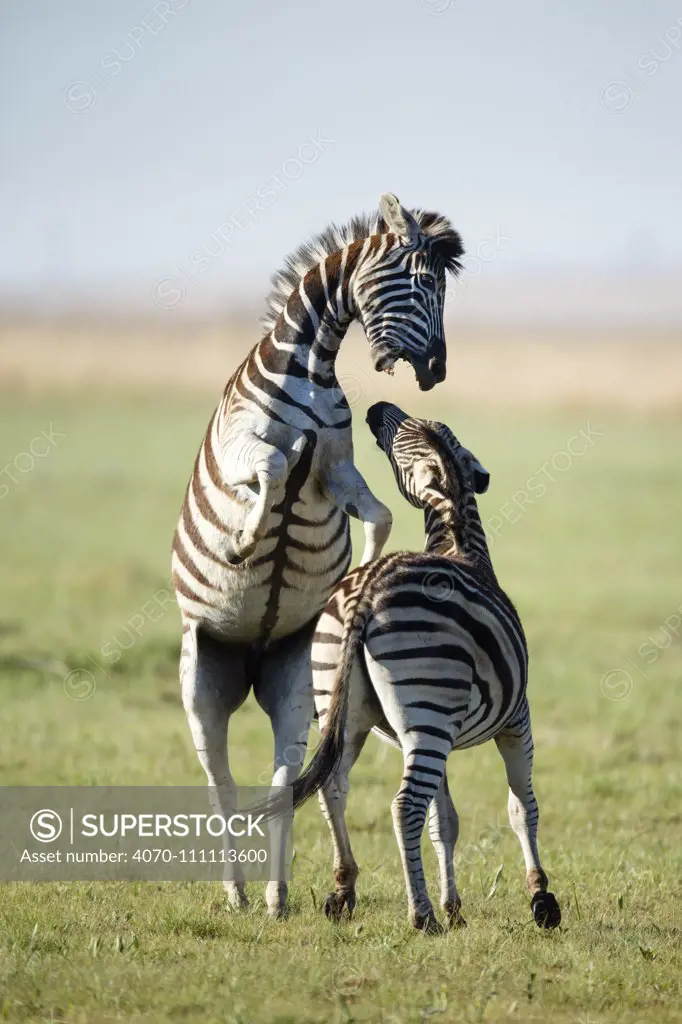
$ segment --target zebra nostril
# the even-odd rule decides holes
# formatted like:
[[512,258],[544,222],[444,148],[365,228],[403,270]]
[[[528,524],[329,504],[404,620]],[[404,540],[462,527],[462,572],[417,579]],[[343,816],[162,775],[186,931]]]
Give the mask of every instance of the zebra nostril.
[[437,357],[432,357],[429,361],[428,366],[430,371],[434,378],[440,382],[445,378],[445,361]]

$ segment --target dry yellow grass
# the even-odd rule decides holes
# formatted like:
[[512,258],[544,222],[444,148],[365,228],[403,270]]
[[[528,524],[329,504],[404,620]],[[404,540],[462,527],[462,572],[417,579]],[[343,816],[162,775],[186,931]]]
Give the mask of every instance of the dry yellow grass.
[[[475,329],[449,324],[449,378],[439,389],[439,397],[485,405],[518,407],[603,406],[669,414],[682,410],[682,331],[618,331],[535,329]],[[218,393],[238,362],[260,336],[258,323],[241,321],[194,323],[178,319],[172,325],[157,321],[106,324],[83,320],[59,321],[49,324],[28,321],[0,323],[0,389],[29,393],[64,391]],[[352,331],[339,357],[339,376],[352,404],[359,392],[369,400],[386,395],[386,382],[372,371],[365,342],[359,330]],[[428,400],[417,392],[411,370],[400,364],[390,391],[398,400],[409,398],[416,411],[427,406]]]

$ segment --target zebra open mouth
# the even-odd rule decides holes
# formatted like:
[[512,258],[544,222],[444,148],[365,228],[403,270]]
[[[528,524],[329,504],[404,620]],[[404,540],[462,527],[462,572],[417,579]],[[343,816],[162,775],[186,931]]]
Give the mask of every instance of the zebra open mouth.
[[386,373],[393,376],[395,364],[398,358],[398,356],[392,353],[383,353],[375,362],[375,370]]
[[394,374],[395,366],[398,360],[404,361],[413,367],[418,385],[421,391],[430,391],[438,381],[426,362],[411,359],[406,355],[397,353],[387,352],[379,357],[375,362],[375,368],[378,372],[382,372],[392,376]]

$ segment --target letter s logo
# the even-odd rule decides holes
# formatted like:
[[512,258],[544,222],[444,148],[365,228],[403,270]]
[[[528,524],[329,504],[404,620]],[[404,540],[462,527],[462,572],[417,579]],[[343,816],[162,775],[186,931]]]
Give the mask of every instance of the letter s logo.
[[62,821],[59,815],[55,811],[48,809],[43,809],[36,812],[32,817],[30,823],[30,830],[35,839],[44,843],[53,841],[58,838],[62,831]]

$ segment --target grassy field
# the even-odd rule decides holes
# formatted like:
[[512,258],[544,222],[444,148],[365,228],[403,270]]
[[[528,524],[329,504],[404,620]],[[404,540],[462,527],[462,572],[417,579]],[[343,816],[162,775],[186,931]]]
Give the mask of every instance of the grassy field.
[[[519,607],[529,637],[541,852],[564,915],[560,930],[545,935],[532,924],[517,841],[507,825],[505,776],[494,745],[452,756],[448,774],[461,819],[458,877],[468,929],[431,939],[410,930],[388,806],[400,778],[399,755],[371,740],[352,777],[349,822],[361,870],[358,908],[353,922],[334,928],[320,913],[331,880],[329,839],[316,805],[305,806],[296,823],[292,914],[282,923],[266,919],[261,887],[252,884],[252,909],[242,916],[227,913],[219,886],[197,883],[0,885],[0,1019],[12,1021],[290,1022],[535,1021],[636,1024],[682,1020],[681,983],[682,813],[680,799],[682,540],[682,421],[597,411],[482,412],[463,405],[451,414],[442,403],[429,411],[446,419],[493,474],[480,508],[491,526],[497,573]],[[0,481],[0,524],[3,552],[0,622],[0,784],[202,784],[203,778],[187,732],[176,680],[179,626],[176,608],[140,628],[140,636],[113,667],[101,655],[105,643],[128,643],[126,625],[168,581],[169,542],[191,464],[213,400],[81,396],[22,400],[3,397],[0,413],[0,466],[11,465]],[[392,548],[421,546],[421,521],[397,494],[382,455],[367,440],[362,402],[355,408],[358,461],[379,495],[395,509]],[[233,721],[230,751],[239,783],[266,779],[272,748],[266,718],[251,699]],[[92,673],[97,688],[88,700],[71,700],[63,678],[76,668]],[[424,846],[433,894],[437,896],[435,859],[427,841]],[[487,899],[496,872],[503,865],[497,890]]]

